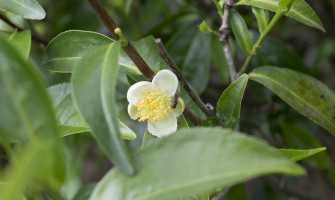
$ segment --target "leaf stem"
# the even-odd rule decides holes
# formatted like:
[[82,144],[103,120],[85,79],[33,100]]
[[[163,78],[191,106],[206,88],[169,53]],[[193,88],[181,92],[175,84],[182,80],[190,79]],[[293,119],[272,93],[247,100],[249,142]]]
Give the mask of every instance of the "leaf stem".
[[253,47],[251,52],[248,56],[241,69],[238,74],[240,75],[244,73],[247,69],[254,55],[256,55],[257,50],[260,48],[263,41],[270,31],[278,21],[288,10],[286,9],[279,9],[274,16],[269,24],[264,31],[260,36],[257,41]]

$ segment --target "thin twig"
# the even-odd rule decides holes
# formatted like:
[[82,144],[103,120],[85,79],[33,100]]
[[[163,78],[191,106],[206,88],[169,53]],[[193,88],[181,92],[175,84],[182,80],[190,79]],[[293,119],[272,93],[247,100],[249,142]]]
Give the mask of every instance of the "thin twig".
[[[123,47],[124,50],[134,63],[140,71],[145,77],[148,81],[151,81],[155,75],[155,74],[143,59],[131,43],[129,41],[127,46]],[[114,32],[117,27],[118,29],[118,27],[114,21],[104,8],[99,1],[100,0],[87,0],[89,4],[106,27],[112,35],[115,40],[119,40],[119,36]]]
[[[16,29],[21,32],[22,31],[23,31],[25,30],[20,27],[16,25],[9,20],[5,17],[2,15],[0,15],[0,19],[6,23],[10,26],[14,28],[15,29]],[[48,42],[38,36],[33,32],[32,33],[32,40],[36,42],[45,46],[49,43]]]
[[217,193],[211,200],[223,200],[226,196],[230,190],[231,188],[231,186],[224,188],[221,192]]
[[217,115],[215,115],[213,107],[211,106],[206,105],[192,89],[185,78],[184,77],[179,69],[168,53],[164,45],[161,40],[159,38],[155,40],[155,41],[158,47],[159,54],[168,65],[171,69],[176,75],[179,81],[183,86],[187,92],[193,100],[206,115],[206,116],[210,117],[214,117]]
[[315,195],[305,191],[298,190],[281,183],[278,179],[272,176],[267,176],[263,178],[264,181],[273,188],[288,195],[295,197],[301,200],[318,200],[318,199]]
[[[124,49],[124,50],[134,63],[143,75],[148,81],[151,81],[155,75],[155,74],[143,59],[137,51],[133,46],[130,41],[128,41],[128,45],[122,48]],[[119,40],[119,36],[114,32],[117,27],[118,29],[118,27],[114,21],[101,4],[98,0],[87,0],[89,4],[95,12],[100,19],[104,24],[112,35],[114,39]],[[186,119],[198,127],[201,123],[201,119],[197,116],[186,106],[185,105],[185,109],[183,113]],[[125,39],[127,38],[124,35]]]
[[224,11],[222,17],[221,15],[222,23],[222,24],[220,28],[219,27],[219,32],[221,33],[219,36],[220,41],[223,43],[223,48],[227,62],[228,66],[229,66],[230,76],[231,82],[234,82],[236,79],[236,70],[231,52],[230,46],[229,43],[229,34],[230,32],[229,27],[229,23],[230,7],[233,5],[234,1],[235,0],[226,0],[224,6]]

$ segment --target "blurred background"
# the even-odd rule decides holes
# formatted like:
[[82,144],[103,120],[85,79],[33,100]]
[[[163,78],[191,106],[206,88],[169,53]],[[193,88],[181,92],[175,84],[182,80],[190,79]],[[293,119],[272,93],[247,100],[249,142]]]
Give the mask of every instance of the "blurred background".
[[[203,100],[215,106],[217,101],[224,90],[229,84],[229,76],[227,69],[223,67],[224,57],[220,43],[216,37],[199,31],[198,26],[204,19],[214,31],[219,29],[221,21],[212,0],[100,0],[130,41],[136,41],[151,35],[156,38],[161,38],[172,57],[189,81],[199,94]],[[290,185],[300,191],[306,191],[320,195],[320,199],[335,199],[335,137],[292,109],[278,97],[257,83],[249,81],[243,100],[240,123],[240,130],[246,134],[261,138],[277,148],[298,148],[305,149],[326,146],[328,150],[301,162],[308,171],[308,176],[300,178],[281,177],[283,184]],[[249,71],[256,67],[267,65],[289,68],[299,71],[317,78],[335,91],[335,0],[316,1],[306,0],[320,18],[327,32],[324,32],[307,26],[284,16],[271,32],[253,60]],[[46,19],[39,21],[26,21],[7,14],[11,21],[22,28],[30,28],[34,34],[38,35],[48,42],[59,33],[69,30],[84,30],[95,31],[110,36],[109,32],[84,0],[38,0],[47,13]],[[66,186],[62,189],[65,196],[70,197],[84,184],[93,184],[86,187],[92,187],[112,166],[98,148],[89,133],[84,133],[64,138],[67,150],[67,158],[72,164]],[[282,188],[278,186],[273,186],[269,180],[259,178],[233,187],[225,199],[295,199]],[[126,113],[126,92],[130,85],[130,77],[122,75],[118,83],[118,101],[120,117],[138,134],[138,138],[134,141],[129,142],[130,148],[136,149],[140,147],[146,124],[133,121],[129,119]],[[45,45],[38,43],[33,43],[30,59],[41,71],[50,85],[66,82],[70,80],[70,74],[59,74],[47,71],[41,66]],[[256,20],[249,6],[240,6],[236,8],[246,22],[253,40],[256,41],[259,34]],[[244,61],[245,57],[232,36],[230,42],[236,67],[240,68]],[[200,116],[204,119],[204,115],[187,97],[185,101]],[[0,30],[12,32],[13,28],[0,20]],[[218,123],[214,121],[203,125],[214,126]]]

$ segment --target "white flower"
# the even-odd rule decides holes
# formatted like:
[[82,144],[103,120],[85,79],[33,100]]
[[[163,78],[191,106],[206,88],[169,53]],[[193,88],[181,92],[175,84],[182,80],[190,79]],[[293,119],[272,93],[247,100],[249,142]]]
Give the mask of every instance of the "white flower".
[[129,103],[128,108],[128,112],[131,118],[135,120],[143,121],[148,120],[148,131],[153,135],[160,137],[168,135],[175,132],[177,129],[177,117],[183,112],[184,108],[184,103],[180,97],[178,100],[177,107],[174,109],[171,107],[174,96],[178,86],[178,80],[175,74],[169,70],[160,70],[155,76],[152,81],[153,82],[142,81],[135,84],[130,87],[127,93],[127,99]]

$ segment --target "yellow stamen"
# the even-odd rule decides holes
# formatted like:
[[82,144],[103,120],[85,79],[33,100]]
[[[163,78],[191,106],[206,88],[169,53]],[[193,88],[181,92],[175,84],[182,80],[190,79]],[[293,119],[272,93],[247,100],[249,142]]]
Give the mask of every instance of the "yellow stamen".
[[136,104],[137,108],[138,106],[139,114],[136,116],[140,118],[139,121],[143,121],[147,120],[151,122],[156,122],[169,117],[169,115],[172,111],[171,107],[172,103],[172,98],[167,96],[163,93],[157,88],[153,88],[149,89],[144,92],[144,97]]

